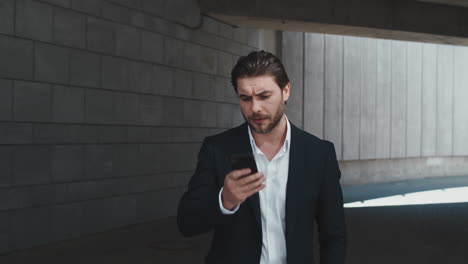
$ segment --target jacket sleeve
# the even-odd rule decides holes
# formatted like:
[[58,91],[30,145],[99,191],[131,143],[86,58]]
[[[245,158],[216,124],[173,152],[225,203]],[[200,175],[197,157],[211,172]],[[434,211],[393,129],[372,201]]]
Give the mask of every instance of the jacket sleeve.
[[320,249],[320,264],[341,264],[345,263],[346,247],[346,232],[342,192],[339,180],[341,175],[339,168],[333,143],[328,142],[328,151],[325,168],[325,174],[322,180],[319,198],[318,211],[316,216],[318,226]]
[[210,231],[215,225],[221,215],[221,213],[218,202],[218,197],[219,189],[216,183],[215,154],[208,137],[203,142],[198,157],[196,169],[188,184],[188,188],[181,198],[178,208],[177,219],[178,228],[184,236],[192,236],[204,233]]

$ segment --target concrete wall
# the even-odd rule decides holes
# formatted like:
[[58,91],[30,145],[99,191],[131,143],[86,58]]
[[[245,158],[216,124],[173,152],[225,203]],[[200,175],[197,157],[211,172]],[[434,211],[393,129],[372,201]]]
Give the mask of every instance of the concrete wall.
[[160,1],[146,0],[0,0],[0,252],[17,249],[106,230],[126,225],[155,220],[175,215],[177,202],[193,170],[201,141],[206,136],[240,124],[242,120],[229,79],[232,67],[239,56],[259,47],[259,42],[270,43],[267,36],[261,37],[256,29],[238,29],[201,16],[195,0]]
[[[439,158],[437,171],[445,171],[438,176],[468,174],[468,165],[457,160],[450,162],[450,158],[468,156],[468,105],[464,102],[468,101],[468,47],[332,35],[308,33],[284,32],[283,37],[283,59],[292,81],[292,102],[288,106],[288,113],[294,122],[311,133],[334,142],[338,158],[343,166],[343,183],[348,184],[358,184],[370,182],[399,180],[407,178],[430,176],[437,176],[429,166],[421,166],[426,162],[431,163],[430,158]],[[415,158],[419,165],[413,167],[402,164],[402,160],[409,160]],[[377,167],[386,173],[372,176]],[[459,164],[451,173],[449,164]],[[399,176],[402,166],[405,166],[405,174]]]

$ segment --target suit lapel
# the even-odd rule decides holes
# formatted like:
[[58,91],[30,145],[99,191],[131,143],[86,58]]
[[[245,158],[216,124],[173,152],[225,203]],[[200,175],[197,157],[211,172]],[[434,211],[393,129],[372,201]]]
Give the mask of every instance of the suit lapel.
[[285,215],[286,235],[286,243],[290,244],[294,231],[295,224],[298,211],[297,206],[300,201],[300,197],[302,193],[302,186],[304,174],[305,154],[305,148],[300,136],[299,129],[292,124],[291,125],[291,140],[289,158],[288,179],[286,189]]

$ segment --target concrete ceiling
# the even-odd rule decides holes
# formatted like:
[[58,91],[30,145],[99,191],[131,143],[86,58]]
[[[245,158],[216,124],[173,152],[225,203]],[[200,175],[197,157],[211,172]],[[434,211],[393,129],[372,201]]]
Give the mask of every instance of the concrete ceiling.
[[441,4],[457,6],[468,7],[468,0],[418,0],[421,2],[427,2]]
[[249,27],[266,28],[287,31],[299,31],[361,36],[426,42],[468,45],[468,0],[338,0],[332,1],[324,0],[199,0],[202,12],[230,24],[243,27]]

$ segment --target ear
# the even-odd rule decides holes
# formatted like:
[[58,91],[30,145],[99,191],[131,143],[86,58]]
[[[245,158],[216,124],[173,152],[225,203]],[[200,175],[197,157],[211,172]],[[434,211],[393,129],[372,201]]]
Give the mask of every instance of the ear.
[[287,83],[283,89],[282,90],[283,96],[283,100],[286,101],[289,99],[290,93],[290,83]]

